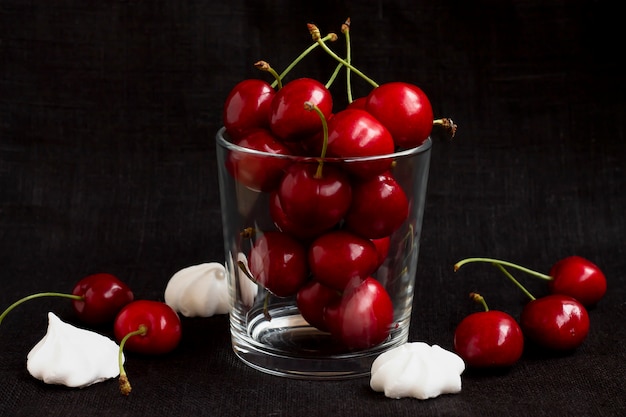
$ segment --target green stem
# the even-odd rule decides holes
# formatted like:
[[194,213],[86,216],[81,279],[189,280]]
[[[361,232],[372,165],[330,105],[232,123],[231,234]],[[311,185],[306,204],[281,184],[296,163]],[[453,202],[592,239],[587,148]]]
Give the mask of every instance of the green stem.
[[477,293],[473,292],[471,293],[470,294],[470,298],[474,301],[481,304],[483,307],[485,311],[489,311],[489,308],[483,296]]
[[[299,55],[296,59],[292,61],[288,67],[286,67],[276,80],[272,83],[272,87],[277,87],[279,80],[282,80],[298,63],[319,45],[318,43],[313,43]],[[324,40],[328,40],[333,38],[334,34],[330,34],[326,36],[325,35]]]
[[535,300],[535,297],[520,283],[510,274],[508,270],[505,269],[502,265],[498,263],[494,263],[494,265],[502,271],[510,280],[528,296],[531,300]]
[[44,292],[30,295],[23,298],[15,302],[8,307],[0,316],[0,325],[3,320],[8,314],[12,310],[22,303],[36,298],[47,297],[61,297],[79,301],[84,300],[84,297],[82,296],[71,294],[52,292]]
[[323,141],[322,148],[318,165],[317,170],[315,176],[318,179],[322,177],[323,165],[323,161],[326,155],[328,142],[328,127],[327,122],[325,116],[318,106],[311,102],[306,101],[304,104],[306,110],[311,111],[315,111],[318,115],[322,123],[323,133]]
[[458,262],[454,265],[454,270],[455,272],[459,269],[464,265],[468,263],[477,262],[483,262],[505,266],[520,270],[530,275],[546,280],[550,280],[554,279],[551,276],[535,271],[513,263],[501,260],[490,258],[476,257],[478,258],[467,258],[462,260]]
[[[344,34],[346,42],[346,57],[345,59],[348,64],[351,64],[351,51],[350,32],[349,27],[350,29],[350,18],[347,18],[345,22],[342,26],[342,33]],[[351,68],[346,66],[346,86],[348,101],[348,103],[352,103],[353,99],[351,87]]]
[[142,324],[143,325],[139,325],[138,329],[125,335],[120,342],[118,353],[118,363],[120,371],[119,380],[119,384],[120,390],[122,394],[127,395],[131,392],[132,388],[127,376],[124,366],[124,358],[123,353],[124,347],[127,341],[130,337],[137,336],[144,336],[147,332],[147,326]]
[[351,70],[358,75],[375,88],[379,86],[375,81],[368,77],[355,67],[351,64],[339,56],[326,45],[324,39],[319,36],[319,30],[315,25],[309,24],[309,29],[314,39],[329,55],[342,64]]
[[338,64],[333,72],[333,73],[328,81],[325,85],[325,88],[330,88],[330,87],[335,80],[340,70],[343,66],[342,64]]

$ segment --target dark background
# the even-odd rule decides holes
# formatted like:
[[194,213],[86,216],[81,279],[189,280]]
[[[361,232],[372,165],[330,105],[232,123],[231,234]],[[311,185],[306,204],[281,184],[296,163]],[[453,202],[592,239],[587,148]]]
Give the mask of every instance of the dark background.
[[[621,56],[621,19],[606,1],[523,1],[503,0],[422,2],[400,1],[102,1],[98,2],[2,0],[0,8],[0,309],[27,294],[43,291],[69,291],[77,280],[88,274],[107,270],[129,283],[138,298],[162,299],[168,278],[185,266],[224,258],[213,137],[221,122],[221,105],[231,87],[244,78],[263,77],[251,64],[262,58],[281,70],[311,43],[305,24],[314,21],[324,33],[338,30],[347,16],[352,18],[353,63],[377,82],[400,80],[418,84],[430,97],[437,117],[451,117],[460,125],[454,141],[435,136],[410,339],[451,348],[455,324],[477,308],[466,295],[474,289],[484,294],[491,307],[518,316],[527,298],[490,266],[473,266],[454,274],[451,265],[467,256],[499,257],[545,272],[560,258],[575,254],[591,259],[605,271],[609,287],[606,297],[591,311],[589,339],[572,354],[554,355],[530,350],[511,370],[494,373],[464,373],[462,393],[425,401],[413,399],[392,400],[370,390],[368,378],[331,382],[298,381],[265,375],[240,363],[230,349],[227,316],[183,320],[183,340],[177,351],[162,357],[128,356],[127,368],[134,390],[128,398],[119,395],[115,379],[80,390],[44,385],[26,372],[26,355],[46,331],[48,310],[75,324],[69,302],[58,299],[40,299],[13,311],[0,326],[0,415],[83,416],[195,415],[220,416],[417,416],[517,416],[624,416],[626,285],[624,135],[625,86]],[[317,49],[292,74],[327,80],[335,63]],[[546,294],[545,282],[519,277],[537,297]],[[346,96],[339,81],[334,92],[339,107]],[[357,96],[367,94],[368,84],[354,81]]]

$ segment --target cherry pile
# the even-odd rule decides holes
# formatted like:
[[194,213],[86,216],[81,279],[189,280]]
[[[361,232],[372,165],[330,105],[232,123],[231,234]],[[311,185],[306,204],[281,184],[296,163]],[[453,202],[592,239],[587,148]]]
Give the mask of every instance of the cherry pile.
[[123,366],[122,350],[143,354],[157,355],[167,353],[177,347],[181,338],[181,323],[178,315],[173,309],[163,302],[148,300],[136,300],[130,287],[114,275],[107,273],[96,273],[80,279],[75,285],[71,293],[45,292],[29,295],[13,303],[0,314],[0,323],[15,308],[27,301],[43,297],[60,297],[72,300],[72,306],[77,318],[87,325],[101,330],[104,325],[112,325],[115,338],[120,345],[120,390],[125,396],[130,393],[131,387]]
[[[522,309],[518,323],[510,314],[500,311],[490,310],[481,295],[471,293],[472,299],[483,304],[485,311],[471,314],[463,319],[457,326],[454,336],[454,348],[470,367],[477,368],[506,367],[512,365],[520,359],[526,341],[551,352],[573,351],[583,343],[589,332],[590,320],[587,308],[596,305],[605,294],[607,285],[605,276],[598,266],[586,259],[578,256],[571,256],[562,259],[555,263],[547,275],[510,262],[489,258],[465,258],[454,265],[455,272],[466,263],[481,262],[492,264],[520,289],[530,300]],[[506,268],[515,269],[535,277],[548,281],[551,294],[538,298],[534,297]]]
[[[306,322],[321,330],[329,332],[334,339],[351,349],[363,349],[379,344],[388,337],[393,322],[393,306],[388,291],[372,276],[387,257],[390,237],[408,218],[410,207],[410,198],[394,176],[394,151],[421,146],[429,137],[434,125],[442,125],[454,133],[455,127],[450,119],[433,120],[432,106],[426,95],[417,85],[396,81],[379,85],[349,63],[350,57],[341,58],[327,46],[326,42],[338,39],[334,33],[322,38],[317,27],[309,23],[308,29],[315,42],[279,76],[264,60],[255,65],[274,76],[274,84],[258,79],[246,79],[235,85],[224,101],[223,120],[226,136],[236,147],[230,149],[225,161],[226,169],[238,183],[255,192],[267,193],[273,228],[258,230],[251,225],[245,234],[252,240],[247,264],[242,267],[246,275],[277,297],[295,296],[297,306]],[[325,84],[313,78],[296,78],[286,82],[286,75],[313,47],[320,47],[339,63],[336,69],[345,68],[347,76],[355,73],[373,87],[367,96],[353,100],[348,82],[348,107],[335,109],[329,88],[336,74]],[[349,44],[349,19],[341,28]],[[342,158],[365,158],[357,162],[341,163]]]

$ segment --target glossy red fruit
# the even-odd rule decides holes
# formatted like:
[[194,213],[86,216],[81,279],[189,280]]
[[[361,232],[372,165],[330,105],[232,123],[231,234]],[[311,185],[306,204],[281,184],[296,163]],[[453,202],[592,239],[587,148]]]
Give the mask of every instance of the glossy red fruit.
[[346,106],[346,109],[358,109],[365,110],[365,106],[367,97],[365,95],[364,97],[360,97],[355,99],[350,103]]
[[259,235],[255,241],[249,256],[249,269],[256,282],[278,297],[284,297],[296,294],[298,290],[307,280],[308,272],[306,252],[300,242],[285,233],[276,231],[268,231]]
[[326,286],[315,280],[310,280],[298,290],[296,298],[296,304],[303,318],[312,326],[322,331],[327,331],[328,328],[324,320],[324,311],[327,305],[342,296],[341,293],[335,289]]
[[569,296],[558,294],[553,294],[530,301],[523,309],[520,318],[520,325],[526,337],[538,345],[548,349],[560,351],[571,350],[581,345],[587,336],[589,331],[590,322],[587,310],[580,302]]
[[[394,141],[388,130],[370,114],[364,110],[354,109],[349,109],[337,112],[328,123],[328,140],[327,157],[374,157],[391,154],[394,150]],[[393,160],[389,158],[375,158],[364,162],[344,164],[343,169],[361,178],[370,178],[389,169]]]
[[119,344],[127,334],[137,331],[144,325],[147,332],[142,335],[133,335],[126,341],[125,350],[138,353],[156,355],[168,353],[177,347],[182,337],[182,330],[179,315],[169,306],[162,302],[150,300],[137,300],[128,304],[119,312],[114,323],[114,335]]
[[72,305],[79,319],[87,324],[98,325],[113,322],[120,309],[134,300],[134,295],[129,286],[113,275],[108,273],[97,273],[85,277],[78,281],[72,290],[72,294],[82,297],[82,299],[72,301]]
[[281,231],[301,240],[308,240],[316,237],[327,231],[314,225],[310,225],[305,223],[298,223],[291,220],[285,213],[282,207],[277,191],[271,191],[269,198],[269,209],[270,215],[276,227]]
[[454,334],[454,348],[457,353],[465,362],[468,367],[478,368],[501,367],[512,366],[521,358],[524,346],[524,337],[520,326],[514,318],[505,312],[493,310],[472,313],[467,316],[458,324]]
[[[236,180],[252,190],[267,192],[276,188],[285,170],[291,162],[289,158],[274,157],[251,152],[239,151],[235,149],[231,149],[225,162],[227,170]],[[239,147],[275,155],[290,155],[291,151],[274,137],[267,129],[252,129],[236,142]]]
[[378,265],[378,253],[374,244],[371,240],[359,236],[353,233],[342,230],[338,230],[325,233],[314,240],[310,245],[308,251],[308,261],[311,273],[316,280],[325,285],[340,291],[344,290],[350,281],[356,280],[360,281],[365,279],[375,271]]
[[553,265],[549,272],[550,277],[552,278],[549,282],[549,287],[552,293],[568,295],[574,298],[587,307],[594,305],[605,295],[607,288],[607,282],[604,274],[597,265],[586,259],[578,256],[571,256],[562,259]]
[[409,201],[404,191],[400,185],[389,172],[361,181],[353,182],[352,189],[352,202],[345,218],[346,228],[366,238],[374,239],[388,236],[398,229],[407,218],[409,209]]
[[375,246],[377,251],[378,257],[378,268],[382,265],[386,259],[389,253],[391,242],[390,236],[385,236],[387,237],[383,237],[375,239],[371,239]]
[[322,129],[322,122],[317,112],[305,110],[304,104],[308,102],[317,106],[326,118],[331,115],[333,103],[331,93],[324,85],[315,79],[307,78],[299,78],[285,84],[275,95],[272,101],[270,111],[270,127],[273,133],[279,138],[286,141],[299,140],[314,134]]
[[433,122],[433,112],[431,104],[425,93],[415,85],[403,82],[390,82],[379,86],[371,91],[367,97],[365,105],[365,109],[383,124],[390,132],[397,146],[405,148],[411,148],[421,145],[429,136],[432,130]]
[[309,228],[316,228],[322,231],[332,228],[342,219],[350,206],[352,195],[350,179],[342,170],[327,164],[323,166],[322,174],[318,175],[319,164],[315,163],[296,163],[288,167],[278,189],[278,196],[285,215],[296,225],[304,225]]
[[342,297],[334,301],[325,308],[324,319],[332,337],[350,349],[366,349],[377,345],[385,341],[389,335],[392,326],[394,312],[393,305],[388,293],[382,285],[370,276],[362,281],[354,281],[345,290]]
[[257,128],[269,129],[269,119],[271,103],[276,91],[266,81],[255,79],[247,79],[240,82],[231,90],[224,103],[222,117],[224,125],[228,134],[233,141],[238,139],[244,135],[247,131]]

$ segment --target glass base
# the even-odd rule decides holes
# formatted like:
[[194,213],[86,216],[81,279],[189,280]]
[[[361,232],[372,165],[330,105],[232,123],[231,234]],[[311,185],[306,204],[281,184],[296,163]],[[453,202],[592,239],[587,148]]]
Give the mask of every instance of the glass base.
[[245,333],[235,328],[231,330],[233,351],[245,363],[255,369],[273,375],[298,379],[317,380],[336,380],[369,376],[373,362],[381,353],[407,342],[408,332],[405,325],[403,330],[393,330],[385,342],[369,349],[350,352],[344,351],[330,335],[311,326],[305,321],[294,306],[285,305],[268,311],[268,315],[262,314],[252,315],[253,319],[249,323]]

